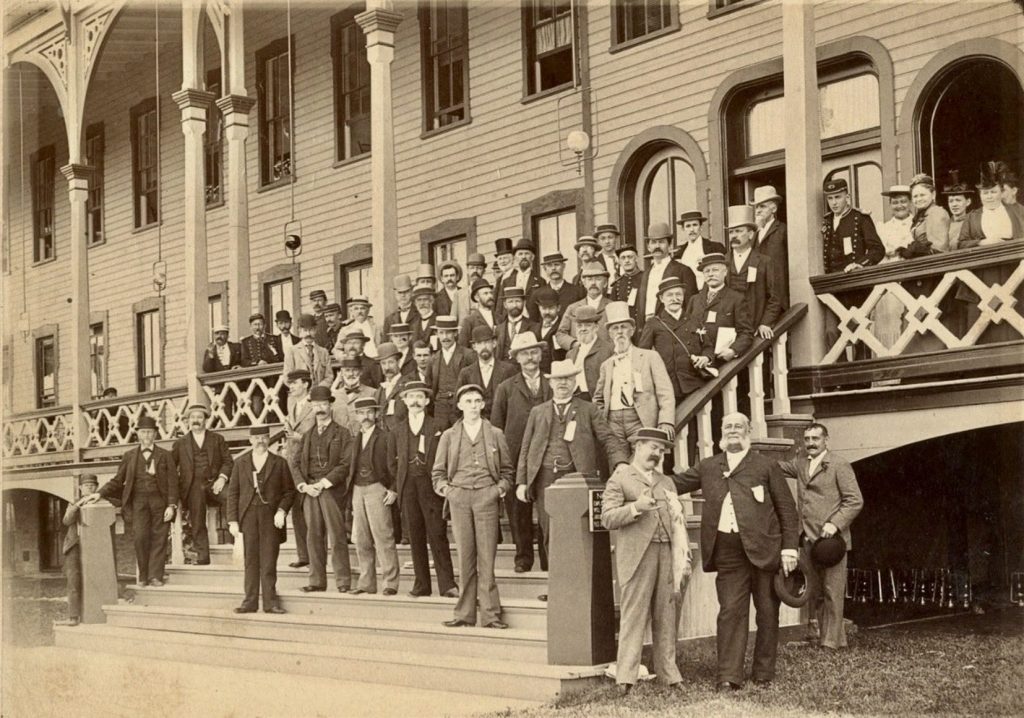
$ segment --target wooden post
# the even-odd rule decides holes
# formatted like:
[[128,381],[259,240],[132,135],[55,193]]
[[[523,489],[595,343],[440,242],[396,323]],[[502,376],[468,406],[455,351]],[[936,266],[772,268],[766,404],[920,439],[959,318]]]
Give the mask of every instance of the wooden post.
[[754,437],[767,437],[767,427],[765,419],[765,399],[763,373],[764,354],[760,353],[755,357],[748,367],[751,430]]
[[818,363],[824,353],[824,313],[809,282],[809,277],[823,273],[823,262],[820,226],[822,216],[821,181],[821,154],[818,88],[814,25],[815,4],[804,0],[782,0],[784,98],[786,122],[785,129],[786,189],[789,248],[789,256],[801,259],[790,263],[790,295],[792,304],[806,303],[808,307],[807,317],[794,328],[793,351],[795,365],[802,366]]
[[370,285],[376,295],[371,301],[382,308],[382,317],[395,308],[393,293],[384,290],[386,281],[398,274],[398,252],[394,250],[398,243],[397,202],[393,121],[391,64],[394,57],[394,34],[403,17],[391,8],[389,3],[370,0],[368,9],[355,17],[366,35],[367,57],[371,71],[371,174],[372,184],[371,215],[371,244],[373,260],[370,272]]
[[88,422],[81,405],[91,399],[90,326],[90,304],[86,206],[91,168],[81,164],[72,163],[59,168],[67,180],[70,204],[71,272],[72,311],[71,354],[71,396],[73,444],[77,461],[88,442]]

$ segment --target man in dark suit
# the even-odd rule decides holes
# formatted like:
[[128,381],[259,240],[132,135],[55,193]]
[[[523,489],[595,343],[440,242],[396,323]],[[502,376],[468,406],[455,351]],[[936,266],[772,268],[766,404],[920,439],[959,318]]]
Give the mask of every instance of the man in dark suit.
[[677,405],[697,386],[691,381],[694,371],[690,356],[699,352],[700,345],[694,341],[687,345],[685,315],[683,310],[685,291],[682,281],[676,277],[671,277],[662,281],[659,290],[659,301],[664,308],[655,316],[648,320],[637,343],[642,349],[654,349],[661,357],[670,376]]
[[697,292],[697,285],[694,273],[690,268],[672,259],[670,250],[674,235],[669,224],[660,222],[651,224],[647,231],[646,241],[647,249],[652,257],[640,280],[637,300],[639,304],[636,312],[637,334],[641,334],[648,317],[655,315],[662,309],[657,297],[658,289],[662,280],[672,276],[679,277],[683,282],[686,296],[691,297]]
[[465,315],[461,322],[459,340],[460,346],[467,347],[471,345],[473,332],[477,327],[484,326],[493,331],[497,324],[494,309],[495,302],[493,286],[485,279],[479,278],[474,281],[471,289],[470,298],[475,307]]
[[540,327],[539,323],[531,319],[525,310],[526,302],[526,294],[520,287],[510,286],[503,291],[505,315],[505,319],[495,327],[496,345],[496,355],[499,359],[506,360],[511,359],[510,350],[511,343],[517,335],[526,332],[531,332],[536,336],[539,332]]
[[162,586],[167,547],[168,524],[173,518],[178,499],[178,478],[172,455],[169,451],[156,446],[157,424],[151,416],[143,416],[138,420],[136,429],[140,442],[139,446],[132,448],[123,455],[114,478],[107,482],[95,493],[88,496],[85,503],[93,503],[101,498],[121,503],[123,513],[130,519],[138,565],[138,585]]
[[385,341],[393,344],[399,355],[399,373],[404,377],[410,375],[415,369],[415,363],[412,342],[412,331],[409,325],[402,323],[396,323],[391,325],[389,332],[385,337]]
[[426,383],[413,379],[402,385],[400,396],[407,409],[404,419],[387,435],[389,471],[394,480],[402,513],[402,519],[408,533],[415,577],[410,597],[431,596],[431,582],[428,549],[429,545],[437,578],[439,594],[448,597],[458,597],[445,520],[443,516],[443,500],[433,490],[431,472],[436,456],[437,446],[444,428],[441,424],[426,414],[425,409],[430,400],[430,388]]
[[750,424],[746,415],[733,413],[722,419],[722,445],[725,452],[703,460],[696,466],[674,476],[679,493],[687,493],[700,489],[704,498],[700,542],[704,572],[717,571],[716,587],[720,609],[717,621],[717,646],[718,652],[717,687],[719,691],[739,690],[745,680],[744,661],[749,629],[749,606],[752,596],[755,605],[757,631],[752,670],[753,681],[758,684],[768,684],[774,678],[778,638],[779,600],[772,589],[773,579],[781,564],[786,575],[797,567],[799,521],[793,496],[776,463],[750,450]]
[[416,310],[413,306],[413,299],[412,295],[413,289],[411,281],[407,275],[399,275],[393,279],[393,290],[396,298],[397,308],[386,316],[382,328],[382,336],[386,337],[391,334],[391,328],[393,324],[405,324],[411,326],[414,322],[416,315]]
[[770,257],[774,265],[780,281],[779,296],[784,308],[789,305],[788,270],[788,241],[786,224],[780,221],[777,216],[783,200],[773,186],[768,185],[755,188],[752,204],[754,209],[757,226],[757,237],[754,246],[762,254]]
[[780,290],[781,278],[777,267],[771,258],[753,246],[756,228],[753,211],[748,205],[728,207],[728,232],[730,247],[728,255],[728,273],[727,284],[731,289],[744,294],[752,324],[758,337],[770,339],[774,336],[772,327],[782,313],[783,307]]
[[511,238],[500,238],[496,240],[495,267],[493,272],[495,292],[495,318],[498,323],[504,320],[504,311],[503,298],[504,280],[516,274],[513,245]]
[[184,436],[175,441],[171,453],[179,475],[179,494],[188,519],[188,532],[197,565],[206,565],[210,563],[209,539],[207,524],[207,505],[220,506],[223,500],[222,493],[230,477],[233,463],[227,444],[221,435],[207,428],[210,411],[204,404],[196,402],[188,407],[186,414],[189,430]]
[[314,338],[317,345],[330,349],[327,345],[327,331],[328,327],[325,315],[325,308],[327,304],[327,296],[325,291],[321,289],[315,289],[309,295],[309,299],[312,304],[310,314],[314,317],[315,325],[315,329]]
[[533,321],[539,321],[539,314],[533,298],[533,293],[545,284],[544,280],[538,275],[534,268],[534,263],[536,254],[534,245],[530,240],[520,239],[515,246],[515,271],[510,275],[502,280],[501,287],[502,298],[507,297],[507,289],[517,287],[523,291],[525,296],[525,302],[524,313]]
[[252,334],[241,339],[241,366],[248,367],[284,361],[280,337],[265,332],[265,319],[262,313],[255,313],[249,316],[249,321]]
[[475,361],[475,354],[470,350],[457,345],[458,326],[457,318],[450,316],[438,316],[436,326],[439,348],[431,358],[430,373],[432,394],[436,398],[433,416],[447,428],[457,419],[457,412],[455,404],[455,395],[459,385],[459,375],[462,369]]
[[599,224],[594,231],[595,237],[600,247],[600,251],[594,259],[604,264],[609,274],[609,286],[619,277],[619,268],[617,250],[621,233],[620,233],[616,224]]
[[283,361],[283,352],[289,347],[299,343],[300,338],[291,332],[292,324],[292,318],[290,312],[286,310],[280,310],[275,313],[275,325],[279,333],[277,336],[278,342],[282,349],[281,355]]
[[[315,425],[316,419],[309,397],[311,378],[308,370],[300,369],[289,373],[287,377],[289,389],[287,408],[287,414],[284,418],[282,427],[285,431],[285,438],[280,454],[288,463],[290,475],[294,479],[300,475],[299,458],[305,434]],[[303,506],[305,494],[296,492],[291,509],[291,513],[297,556],[296,561],[290,562],[289,567],[296,568],[308,566],[307,533]]]
[[571,361],[554,362],[547,378],[551,387],[552,399],[530,409],[517,462],[516,499],[522,503],[536,502],[545,556],[550,548],[550,520],[545,509],[545,489],[562,476],[570,472],[597,473],[606,479],[610,469],[629,460],[626,445],[613,434],[601,412],[590,402],[573,396],[578,370]]
[[411,325],[413,336],[413,341],[420,340],[427,342],[433,352],[437,350],[438,340],[434,328],[437,318],[434,305],[435,300],[434,291],[427,287],[420,286],[412,290],[415,313]]
[[[413,341],[412,347],[414,362],[414,369],[407,375],[409,379],[413,379],[424,382],[430,387],[432,384],[431,367],[433,354],[428,343],[422,340]],[[432,415],[432,411],[428,412]]]
[[[705,254],[718,253],[724,254],[726,250],[725,246],[701,235],[702,224],[708,220],[699,210],[683,212],[676,223],[680,228],[681,247],[674,252],[677,261],[690,269],[695,274],[696,290],[703,289],[704,281],[699,269],[699,263]],[[692,294],[686,296],[687,301]]]
[[[833,567],[820,567],[810,560],[810,552],[816,540],[838,535],[845,543],[847,553],[852,547],[851,525],[863,507],[863,499],[852,467],[846,460],[828,452],[829,431],[823,424],[813,423],[806,427],[803,434],[805,455],[791,461],[779,462],[784,477],[797,479],[798,507],[804,540],[801,551],[808,557],[804,564],[813,568],[806,577],[811,598],[809,614],[809,637],[820,638],[820,646],[834,650],[847,647],[847,642],[843,614],[847,569],[846,555]],[[814,637],[813,624],[819,635]]]
[[281,543],[284,539],[285,519],[294,499],[295,489],[287,462],[282,458],[268,451],[269,427],[264,425],[251,427],[249,440],[252,450],[239,456],[233,467],[227,493],[227,514],[229,530],[236,540],[242,540],[244,547],[244,586],[245,594],[242,604],[234,609],[235,613],[253,613],[257,611],[261,590],[264,613],[283,614],[276,589],[277,571],[276,567]]
[[580,284],[567,281],[564,276],[567,260],[560,252],[543,256],[541,267],[547,277],[547,284],[556,297],[559,308],[558,319],[570,305],[586,296],[586,292]]
[[435,293],[435,307],[438,314],[455,316],[459,318],[465,317],[469,310],[469,306],[461,306],[462,298],[459,285],[463,277],[463,270],[457,261],[450,259],[441,263],[439,273],[442,287]]
[[570,351],[577,342],[576,334],[577,312],[584,307],[590,307],[597,311],[598,317],[598,333],[603,339],[608,340],[604,310],[611,300],[607,296],[608,277],[607,270],[601,262],[592,262],[581,270],[580,279],[586,291],[586,296],[569,306],[560,320],[555,340],[558,346],[565,352]]
[[360,430],[351,443],[348,484],[350,488],[354,523],[352,535],[359,562],[359,579],[351,594],[376,593],[377,584],[376,565],[380,563],[384,585],[383,596],[396,596],[399,579],[399,566],[391,508],[399,496],[393,489],[393,480],[388,468],[387,441],[385,433],[377,424],[379,407],[375,398],[365,397],[355,400],[355,408],[360,424]]
[[[542,365],[542,371],[549,372],[552,361],[564,359],[565,351],[555,342],[562,312],[558,296],[551,287],[541,287],[534,296],[541,317],[537,330],[538,339],[545,343]],[[565,282],[564,287],[575,287]]]
[[[511,351],[513,358],[520,366],[520,372],[500,384],[494,396],[494,402],[491,412],[491,423],[505,433],[508,441],[512,463],[516,465],[522,446],[522,438],[531,409],[551,398],[551,388],[541,371],[544,344],[531,332],[525,332],[516,336],[512,344]],[[531,570],[534,561],[533,538],[533,506],[520,504],[511,493],[506,497],[505,508],[516,546],[515,571],[519,573]],[[547,571],[546,556],[542,556],[541,569]]]
[[331,536],[333,573],[338,591],[345,594],[351,588],[351,568],[343,512],[348,486],[351,435],[349,431],[332,420],[331,403],[335,399],[328,388],[317,386],[310,392],[310,399],[316,419],[315,425],[305,434],[298,461],[299,475],[294,477],[297,490],[305,495],[304,506],[310,567],[309,584],[300,589],[305,592],[326,591],[326,553],[328,532]]
[[485,404],[482,415],[485,419],[489,419],[495,390],[504,380],[518,373],[516,365],[495,357],[496,340],[492,331],[487,326],[479,326],[474,329],[472,337],[472,349],[476,355],[476,361],[461,369],[458,379],[458,387],[473,383],[483,388]]
[[341,306],[336,302],[328,303],[324,308],[324,315],[326,323],[326,329],[323,347],[331,353],[336,348],[339,335],[342,333],[342,321],[343,314]]
[[597,262],[596,256],[600,250],[600,246],[597,241],[593,236],[583,235],[579,237],[574,245],[574,249],[577,253],[577,264],[578,270],[576,275],[573,280],[573,284],[587,290],[582,280],[583,276],[582,272],[588,266]]
[[206,349],[203,359],[203,372],[208,373],[240,368],[242,362],[241,347],[238,343],[228,341],[229,330],[226,325],[216,325],[213,330],[213,340]]
[[381,413],[381,422],[387,431],[391,431],[404,417],[404,405],[400,399],[400,389],[404,379],[400,371],[401,354],[392,342],[384,342],[378,349],[378,356],[377,360],[381,368],[383,378],[376,397]]
[[626,302],[630,309],[630,313],[635,321],[639,304],[639,286],[643,273],[638,264],[638,254],[636,248],[633,244],[623,244],[617,249],[620,275],[612,284],[609,290],[609,298],[613,301]]
[[612,344],[600,336],[598,330],[599,312],[592,307],[586,306],[576,311],[576,342],[566,358],[571,361],[579,372],[576,378],[576,390],[581,398],[591,402],[599,377],[601,364],[613,354]]

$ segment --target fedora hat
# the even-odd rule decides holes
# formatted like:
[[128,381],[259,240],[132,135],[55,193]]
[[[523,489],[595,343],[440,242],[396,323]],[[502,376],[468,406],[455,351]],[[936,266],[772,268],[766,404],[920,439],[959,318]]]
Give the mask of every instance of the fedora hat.
[[600,249],[600,245],[597,241],[595,237],[588,235],[584,235],[579,237],[577,241],[574,245],[574,250],[578,250],[584,246],[590,246],[596,249]]
[[577,309],[573,318],[576,323],[595,323],[599,321],[601,313],[600,311],[588,305],[584,305]]
[[488,288],[493,290],[493,285],[487,280],[481,277],[474,281],[471,288],[470,295],[471,300],[475,300],[476,295],[479,290],[483,288]]
[[354,369],[361,370],[363,369],[363,365],[360,359],[351,357],[346,357],[339,362],[338,365],[339,369]]
[[629,307],[627,303],[623,301],[615,301],[607,304],[605,308],[606,322],[606,327],[610,327],[616,324],[627,322],[631,323],[635,326],[636,322],[630,314]]
[[537,348],[542,348],[546,346],[546,342],[538,341],[533,331],[526,331],[518,334],[513,338],[509,350],[510,356],[514,358],[518,352],[528,349]]
[[391,342],[383,342],[377,349],[378,354],[376,358],[377,362],[381,362],[385,359],[391,357],[401,357],[401,352],[399,352],[395,344]]
[[673,443],[666,431],[658,428],[651,427],[647,428],[642,428],[636,431],[626,439],[631,443],[635,443],[639,441],[652,441],[657,442],[667,447],[672,447]]
[[835,566],[845,557],[847,548],[845,541],[839,532],[830,537],[820,537],[813,543],[810,553],[813,563],[817,566],[828,568]]
[[141,430],[147,429],[156,430],[157,426],[155,419],[153,417],[146,415],[138,419],[136,429]]
[[392,283],[394,291],[404,292],[412,289],[412,283],[408,275],[399,275],[393,278]]
[[544,285],[535,290],[532,296],[532,300],[539,306],[555,306],[560,304],[557,293],[549,285]]
[[336,400],[329,387],[319,386],[315,386],[309,393],[308,397],[311,402],[322,401],[326,401],[332,403]]
[[689,221],[696,221],[705,222],[708,218],[703,215],[698,209],[681,213],[676,224],[680,226]]
[[545,375],[548,379],[561,378],[567,378],[574,377],[579,373],[579,369],[572,360],[562,360],[560,361],[554,361],[551,366],[550,372]]
[[316,318],[310,314],[301,314],[298,319],[298,328],[301,329],[316,330]]
[[881,192],[881,196],[890,197],[904,195],[908,197],[911,195],[911,189],[909,185],[891,185],[888,190]]
[[720,264],[727,265],[726,255],[716,252],[705,254],[698,263],[698,271],[702,271],[706,267],[715,264]]
[[370,340],[361,329],[351,329],[344,334],[341,338],[343,343],[352,340],[359,340],[365,343]]
[[755,221],[753,207],[749,205],[736,205],[728,207],[727,216],[727,228],[730,229],[746,226],[754,228],[757,226]]
[[495,241],[496,251],[496,256],[500,256],[504,254],[513,254],[513,244],[511,238],[500,238]]
[[449,259],[442,262],[438,271],[439,276],[446,268],[455,268],[457,275],[457,281],[461,281],[463,277],[463,269],[457,261],[453,259]]
[[665,222],[655,222],[648,226],[645,238],[647,240],[666,239],[670,241],[674,238],[674,234],[669,224]]
[[770,185],[765,185],[755,188],[753,198],[749,205],[754,206],[769,201],[773,201],[781,202],[783,198],[779,195],[774,186]]
[[811,596],[811,588],[807,578],[812,568],[805,552],[801,552],[798,559],[798,566],[787,577],[781,567],[773,579],[773,587],[776,594],[781,601],[789,607],[800,608],[807,604]]
[[595,235],[599,235],[603,233],[612,233],[618,236],[621,234],[616,224],[608,223],[605,224],[601,224],[596,227],[594,231]]
[[514,248],[516,252],[523,250],[528,251],[535,254],[536,251],[533,242],[526,238],[522,238],[517,241]]

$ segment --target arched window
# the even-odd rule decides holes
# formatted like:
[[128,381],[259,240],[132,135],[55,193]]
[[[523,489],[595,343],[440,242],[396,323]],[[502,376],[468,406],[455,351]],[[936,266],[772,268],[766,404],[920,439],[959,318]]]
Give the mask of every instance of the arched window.
[[[654,153],[641,168],[636,182],[634,199],[635,237],[641,239],[646,235],[647,227],[654,222],[666,222],[675,230],[675,221],[681,212],[697,208],[697,181],[694,169],[685,152],[677,146],[668,146]],[[638,246],[642,253],[643,248]]]

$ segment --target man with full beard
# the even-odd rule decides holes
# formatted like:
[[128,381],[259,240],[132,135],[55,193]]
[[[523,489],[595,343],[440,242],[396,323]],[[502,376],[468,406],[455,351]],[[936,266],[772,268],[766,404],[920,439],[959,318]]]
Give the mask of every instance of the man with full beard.
[[459,345],[463,347],[470,347],[473,333],[476,327],[485,326],[493,331],[497,323],[494,313],[495,300],[493,287],[486,279],[478,278],[473,283],[471,288],[470,299],[474,303],[474,307],[463,319],[460,326]]

